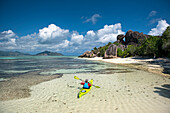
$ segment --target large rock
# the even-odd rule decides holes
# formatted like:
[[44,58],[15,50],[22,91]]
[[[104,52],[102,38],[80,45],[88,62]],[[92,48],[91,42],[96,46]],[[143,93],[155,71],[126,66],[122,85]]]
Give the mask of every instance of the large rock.
[[126,33],[125,38],[125,44],[128,45],[136,45],[142,43],[140,42],[147,38],[149,38],[149,35],[146,35],[141,32],[142,33],[140,33],[136,31],[132,32],[134,31],[130,30]]
[[124,40],[123,40],[125,36],[126,35],[121,34],[117,36],[117,42],[120,43],[125,44]]
[[86,51],[85,53],[79,56],[80,57],[85,57],[92,58],[97,56],[91,51]]
[[115,44],[111,44],[105,52],[104,57],[105,58],[113,58],[117,57],[117,46]]

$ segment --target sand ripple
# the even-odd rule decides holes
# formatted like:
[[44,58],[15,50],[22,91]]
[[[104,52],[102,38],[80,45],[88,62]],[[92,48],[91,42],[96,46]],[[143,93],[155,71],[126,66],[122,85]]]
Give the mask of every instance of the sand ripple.
[[165,84],[170,84],[170,78],[161,76],[138,70],[131,73],[121,74],[123,73],[108,74],[110,75],[102,74],[95,74],[89,73],[83,74],[78,74],[77,76],[83,79],[87,78],[90,79],[94,79],[94,84],[100,86],[100,89],[93,87],[90,92],[79,99],[77,99],[77,95],[81,87],[80,81],[74,79],[74,74],[67,74],[60,78],[45,82],[39,84],[30,88],[32,90],[31,97],[23,99],[6,101],[0,101],[0,112],[3,113],[62,113],[85,113],[83,112],[92,113],[168,113],[170,112],[169,108],[170,104],[170,98],[161,95],[157,92],[155,92],[155,87],[160,87]]

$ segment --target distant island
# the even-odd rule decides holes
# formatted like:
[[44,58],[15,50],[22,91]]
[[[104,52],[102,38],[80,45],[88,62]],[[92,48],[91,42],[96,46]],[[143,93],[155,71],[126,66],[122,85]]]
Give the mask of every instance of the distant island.
[[12,52],[14,51],[0,51],[0,56],[63,56],[63,54],[55,52],[46,51],[39,53],[35,54],[37,55],[33,55],[26,53],[24,53],[16,51]]
[[63,56],[63,54],[55,52],[46,51],[36,54],[36,56]]
[[13,51],[15,52],[9,51],[0,51],[0,56],[30,56],[30,54],[18,52],[19,51]]

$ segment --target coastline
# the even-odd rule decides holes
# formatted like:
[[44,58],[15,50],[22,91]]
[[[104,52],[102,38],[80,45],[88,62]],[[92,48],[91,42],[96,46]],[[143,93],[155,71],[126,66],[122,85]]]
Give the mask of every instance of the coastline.
[[117,57],[119,58],[107,59],[103,59],[103,57],[96,57],[92,58],[79,58],[82,59],[97,61],[100,61],[114,64],[124,66],[133,68],[138,69],[145,71],[152,72],[150,73],[158,74],[164,76],[170,76],[170,74],[169,73],[165,73],[164,70],[165,70],[164,67],[165,67],[170,70],[170,59],[166,58],[160,58],[156,59],[150,58],[141,58],[135,57],[121,58]]
[[[49,76],[43,75],[39,75],[39,72],[31,72],[21,76],[21,77],[10,79],[13,81],[7,81],[3,88],[6,88],[6,92],[12,90],[15,92],[11,95],[6,95],[7,99],[0,99],[0,112],[5,113],[53,113],[82,113],[85,111],[82,108],[86,109],[89,113],[126,113],[144,113],[142,112],[149,113],[151,112],[158,113],[162,112],[167,113],[169,112],[170,98],[169,85],[170,81],[170,77],[161,76],[156,74],[150,73],[146,71],[133,69],[128,67],[121,66],[117,63],[127,64],[131,64],[133,59],[124,59],[124,62],[121,58],[113,59],[109,59],[95,58],[91,59],[87,58],[87,60],[103,60],[106,62],[115,62],[119,65],[112,65],[114,66],[105,69],[113,69],[115,73],[79,73],[73,74],[55,75]],[[80,99],[76,98],[78,93],[82,87],[80,84],[81,81],[74,79],[75,75],[82,79],[93,79],[96,86],[101,86],[98,88],[92,87],[92,90],[81,98]],[[21,97],[23,90],[24,94],[30,94]],[[121,71],[123,69],[128,71]],[[138,63],[133,61],[134,64]],[[18,92],[15,88],[19,89]],[[120,70],[120,72],[115,70]]]

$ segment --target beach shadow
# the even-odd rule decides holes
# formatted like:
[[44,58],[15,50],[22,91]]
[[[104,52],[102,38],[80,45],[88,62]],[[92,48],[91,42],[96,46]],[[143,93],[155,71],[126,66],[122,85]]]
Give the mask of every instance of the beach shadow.
[[163,85],[161,86],[163,87],[153,87],[157,90],[153,92],[160,94],[159,95],[170,99],[170,84],[165,84]]
[[78,92],[77,97],[79,100],[79,94]]
[[[168,58],[157,58],[159,59],[155,59],[154,61],[148,61],[147,63],[155,65],[160,65],[163,69],[163,73],[166,74],[170,74],[170,59]],[[149,57],[144,58],[138,57],[134,58],[136,57],[132,58],[133,59],[143,60],[150,59]]]

